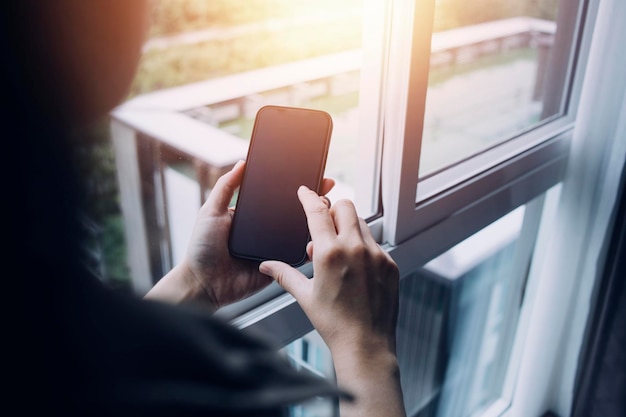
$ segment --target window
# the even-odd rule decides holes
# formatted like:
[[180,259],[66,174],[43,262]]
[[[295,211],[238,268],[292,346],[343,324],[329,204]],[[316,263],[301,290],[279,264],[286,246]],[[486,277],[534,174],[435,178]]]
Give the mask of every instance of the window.
[[[144,206],[143,213],[127,212],[127,216],[137,217],[145,222],[151,247],[128,235],[130,259],[144,259],[133,266],[136,285],[144,290],[177,262],[192,225],[176,208],[184,207],[188,214],[197,210],[217,178],[240,159],[245,159],[254,118],[258,109],[266,104],[312,107],[328,111],[332,115],[334,127],[325,174],[337,181],[329,196],[333,200],[346,197],[355,200],[363,217],[372,218],[380,215],[379,190],[381,134],[381,117],[378,106],[383,82],[379,63],[383,61],[384,20],[374,18],[385,5],[372,3],[365,8],[363,0],[306,2],[302,1],[270,0],[239,3],[219,1],[207,7],[205,0],[172,2],[154,1],[152,33],[146,44],[131,96],[114,114],[113,138],[123,138],[129,126],[131,136],[138,134],[137,149],[127,149],[128,141],[122,139],[116,144],[119,170],[124,178],[138,175]],[[172,169],[177,170],[180,187],[171,187]],[[130,152],[138,155],[121,162]]]
[[[138,99],[130,101],[129,110],[149,105],[178,113],[205,124],[205,136],[218,135],[222,148],[228,143],[248,143],[257,109],[266,104],[314,107],[328,111],[333,117],[335,127],[326,172],[339,182],[334,194],[355,199],[356,178],[363,179],[356,166],[359,159],[373,160],[376,151],[376,129],[371,133],[360,125],[371,118],[373,109],[358,103],[370,101],[379,94],[373,71],[363,65],[363,43],[377,42],[381,30],[369,23],[368,32],[364,33],[363,0],[306,2],[300,1],[266,0],[237,4],[221,1],[207,7],[202,1],[155,2],[152,36],[145,45],[143,58],[133,90]],[[246,146],[233,145],[238,150],[231,152],[230,159],[245,157]],[[175,13],[183,4],[189,16],[195,16],[195,24]],[[363,210],[364,217],[374,214],[377,209],[373,206]],[[184,36],[177,36],[178,31],[191,30]],[[372,179],[366,189],[374,189]],[[211,27],[212,21],[217,21],[216,27]],[[221,150],[212,153],[226,153]]]
[[[598,5],[596,0],[482,0],[476,3],[457,0],[374,0],[326,1],[260,0],[247,2],[182,0],[155,2],[153,30],[147,43],[132,97],[113,112],[110,129],[115,152],[123,217],[127,220],[126,243],[133,289],[141,294],[180,259],[195,213],[219,176],[245,155],[253,117],[262,104],[285,104],[329,110],[335,122],[327,174],[339,181],[330,199],[352,198],[382,246],[390,252],[401,269],[403,306],[400,324],[403,387],[410,415],[455,415],[454,410],[433,406],[440,401],[477,413],[506,409],[511,401],[512,366],[519,354],[516,342],[520,312],[524,307],[526,282],[544,202],[544,193],[563,179]],[[292,297],[274,284],[260,293],[217,312],[237,326],[267,332],[294,358],[294,364],[319,369],[326,361],[312,341],[311,324]],[[472,356],[475,366],[471,369],[458,363],[461,353]],[[438,305],[422,302],[424,292],[438,293]],[[471,346],[471,351],[459,352],[458,343]],[[475,339],[468,331],[480,322]],[[424,342],[417,341],[414,334],[428,334]],[[473,386],[463,392],[458,380]],[[484,235],[491,236],[483,243],[474,243]],[[301,269],[312,276],[310,264]],[[415,389],[420,378],[428,382]]]
[[[283,349],[293,366],[299,369],[303,369],[319,376],[330,379],[335,379],[332,358],[330,352],[317,332],[314,330],[290,343]],[[334,417],[338,415],[337,403],[322,399],[314,399],[306,403],[291,407],[289,411],[291,417]]]
[[[465,88],[473,95],[485,98],[490,90],[504,91],[504,86],[496,86],[495,76],[489,75],[490,83],[481,85],[476,79],[493,73],[495,67],[479,55],[500,60],[502,49],[512,49],[515,44],[522,45],[521,40],[538,31],[537,20],[507,17],[508,35],[502,35],[498,28],[504,16],[494,15],[504,4],[514,12],[527,2],[485,2],[483,7],[472,4],[471,9],[456,2],[443,0],[438,2],[399,2],[391,17],[389,72],[395,75],[388,80],[386,95],[391,98],[385,107],[385,142],[383,165],[383,192],[393,196],[385,207],[385,240],[397,244],[461,210],[472,201],[477,201],[500,188],[516,187],[512,183],[536,170],[544,171],[533,178],[527,178],[526,191],[537,195],[559,179],[558,158],[566,153],[567,135],[571,130],[577,99],[583,68],[576,66],[580,40],[584,26],[585,2],[562,3],[553,14],[557,20],[545,26],[556,27],[547,65],[535,74],[533,85],[540,85],[541,101],[538,106],[530,103],[530,107],[541,107],[541,115],[535,123],[531,117],[522,127],[497,128],[494,120],[484,121],[493,132],[477,129],[472,119],[484,120],[486,110],[506,115],[505,107],[512,97],[509,93],[482,107],[473,106],[459,119],[452,113],[445,123],[459,133],[454,140],[450,134],[445,139],[455,142],[441,159],[435,156],[437,144],[431,122],[438,108],[453,109],[463,105],[466,100],[457,96],[455,108],[437,101],[442,87],[461,91]],[[449,45],[460,31],[465,42],[473,38],[476,44],[458,46],[458,53],[464,62],[449,61],[447,87],[438,84],[437,57],[442,46]],[[467,19],[477,19],[483,23],[433,33],[434,22],[443,18],[447,6],[470,12]],[[520,76],[503,66],[504,79],[516,79]],[[488,47],[481,40],[488,35],[501,41]],[[467,67],[470,63],[484,68],[469,72]],[[541,81],[542,77],[550,77],[550,82]],[[456,151],[465,148],[460,154],[454,157]],[[529,194],[521,200],[534,197]]]
[[[399,320],[397,330],[397,350],[406,410],[411,416],[449,416],[472,415],[507,397],[506,379],[526,281],[538,224],[537,208],[541,205],[540,199],[518,208],[474,234],[408,275],[401,281]],[[334,380],[332,360],[330,353],[317,333],[313,331],[288,344],[285,349],[294,366]],[[337,415],[336,403],[320,401],[294,409],[294,415],[304,415],[314,407],[316,416]]]
[[[420,159],[420,174],[421,178],[457,163],[561,113],[561,103],[553,103],[546,96],[546,88],[563,90],[564,85],[544,84],[550,68],[557,27],[557,2],[553,0],[534,2],[492,2],[488,7],[450,0],[440,2],[434,14],[428,85],[425,108],[422,151]],[[559,66],[556,71],[561,84],[567,79],[567,66]]]
[[405,404],[408,415],[431,416],[450,416],[473,415],[505,396],[504,389],[512,343],[519,315],[527,268],[532,250],[533,240],[527,238],[535,233],[536,225],[530,219],[534,216],[531,209],[525,219],[526,206],[522,206],[461,242],[416,270],[401,281],[400,316],[398,324],[398,353]]

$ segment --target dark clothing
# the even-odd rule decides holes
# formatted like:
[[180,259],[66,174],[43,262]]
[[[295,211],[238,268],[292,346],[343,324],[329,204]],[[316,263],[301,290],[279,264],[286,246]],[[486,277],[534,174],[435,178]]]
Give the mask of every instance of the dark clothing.
[[40,358],[47,362],[38,365],[50,371],[47,389],[57,394],[51,399],[51,405],[78,412],[78,415],[221,415],[278,415],[279,405],[298,402],[316,395],[336,394],[336,389],[320,380],[295,372],[273,347],[259,338],[253,338],[201,312],[152,302],[136,300],[129,296],[109,292],[96,282],[83,275],[83,282],[66,296],[50,301],[59,304],[39,322],[49,327],[43,333],[50,339],[42,340]]
[[253,416],[280,415],[286,405],[321,395],[338,395],[338,390],[329,382],[296,372],[273,347],[261,339],[243,333],[201,311],[143,300],[110,290],[84,268],[84,239],[81,220],[83,202],[70,151],[72,146],[65,131],[49,116],[52,112],[42,107],[20,63],[20,46],[12,43],[8,20],[0,11],[0,53],[5,74],[3,78],[1,122],[3,151],[4,261],[5,356],[4,377],[11,390],[4,395],[4,407],[25,415],[35,414],[71,416],[124,415],[179,416]]

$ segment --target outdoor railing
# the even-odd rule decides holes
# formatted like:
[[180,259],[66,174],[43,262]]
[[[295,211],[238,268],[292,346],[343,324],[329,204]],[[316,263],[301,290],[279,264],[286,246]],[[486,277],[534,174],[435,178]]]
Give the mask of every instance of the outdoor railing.
[[[112,112],[111,130],[118,171],[122,210],[126,226],[129,265],[135,291],[142,292],[151,287],[153,282],[176,263],[181,244],[173,241],[173,234],[190,227],[188,220],[183,227],[172,217],[165,171],[168,166],[184,162],[192,168],[191,181],[197,183],[197,195],[189,205],[199,207],[219,176],[231,168],[237,160],[246,158],[247,142],[234,134],[218,128],[221,122],[242,117],[253,118],[257,109],[264,104],[298,105],[301,100],[359,90],[358,73],[361,63],[361,50],[350,50],[345,52],[242,73],[145,94],[127,101]],[[430,69],[466,63],[484,56],[518,48],[538,48],[538,75],[535,81],[535,96],[541,89],[543,68],[556,28],[555,22],[523,17],[518,17],[449,30],[432,34]]]

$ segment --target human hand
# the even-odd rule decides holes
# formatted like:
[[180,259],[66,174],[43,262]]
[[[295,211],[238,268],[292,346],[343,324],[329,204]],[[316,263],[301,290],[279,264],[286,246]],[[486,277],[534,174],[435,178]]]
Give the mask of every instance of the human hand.
[[[228,208],[236,189],[240,186],[245,166],[245,162],[241,161],[236,164],[232,170],[218,179],[208,198],[199,211],[189,244],[184,264],[188,272],[203,289],[211,304],[216,308],[226,305],[244,298],[258,291],[272,282],[271,278],[259,272],[258,262],[244,260],[232,257],[229,252],[227,244],[234,208]],[[325,178],[322,183],[322,194],[329,192],[335,184],[333,180]]]
[[397,266],[388,253],[377,244],[364,220],[358,217],[353,204],[347,200],[339,200],[330,208],[316,193],[302,186],[297,193],[306,214],[312,240],[306,250],[313,263],[314,275],[310,280],[296,269],[280,261],[265,261],[259,265],[260,271],[272,277],[296,299],[335,357],[344,354],[353,356],[359,352],[374,354],[381,352],[395,354],[395,334],[398,310],[398,296],[399,274]]
[[399,370],[396,354],[396,328],[399,299],[399,272],[397,266],[388,253],[377,244],[364,220],[358,217],[353,204],[347,200],[339,200],[332,207],[315,193],[305,187],[298,189],[298,196],[305,211],[312,240],[306,250],[313,263],[314,277],[309,279],[297,270],[280,261],[265,261],[259,265],[259,271],[271,276],[295,298],[331,351],[338,384],[353,394],[356,401],[340,400],[340,413],[342,417],[367,416],[405,417]]

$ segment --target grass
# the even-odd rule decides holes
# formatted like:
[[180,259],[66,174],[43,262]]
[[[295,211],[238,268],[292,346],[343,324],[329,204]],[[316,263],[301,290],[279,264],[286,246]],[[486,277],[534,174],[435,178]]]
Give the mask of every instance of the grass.
[[220,77],[228,75],[343,51],[360,47],[361,43],[360,21],[354,17],[333,25],[313,24],[291,28],[275,32],[262,32],[245,34],[234,38],[212,40],[193,44],[179,45],[175,48],[148,50],[141,58],[136,76],[132,84],[129,98],[153,91]]
[[[326,111],[332,115],[337,115],[358,107],[358,92],[349,93],[335,96],[324,96],[305,101],[298,106],[303,107],[317,109]],[[221,123],[218,128],[232,132],[237,136],[249,142],[251,136],[254,124],[254,118],[242,117],[238,118]]]
[[532,60],[536,59],[536,50],[531,48],[522,48],[508,51],[494,55],[487,55],[470,62],[450,66],[443,68],[434,69],[430,72],[428,85],[433,86],[444,83],[452,78],[465,74],[480,70],[489,67],[498,66],[508,64],[517,60]]

